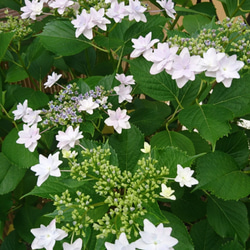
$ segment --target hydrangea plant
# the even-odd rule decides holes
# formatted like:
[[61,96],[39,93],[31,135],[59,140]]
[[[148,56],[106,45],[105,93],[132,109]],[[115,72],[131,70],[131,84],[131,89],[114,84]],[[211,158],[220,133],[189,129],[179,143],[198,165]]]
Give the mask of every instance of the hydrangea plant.
[[[79,0],[33,0],[17,1],[11,0],[0,3],[0,7],[13,9],[19,12],[19,16],[13,17],[6,10],[6,17],[0,24],[0,60],[3,66],[0,73],[1,92],[0,99],[1,110],[0,197],[0,227],[2,244],[1,249],[87,249],[130,250],[143,249],[249,249],[249,200],[250,188],[249,165],[249,146],[250,92],[249,74],[250,62],[249,26],[247,16],[250,6],[247,0],[220,0],[228,18],[218,21],[213,3],[192,3],[192,1],[164,0],[144,2],[137,0],[122,1],[114,0],[91,1]],[[19,83],[28,79],[33,87],[24,87]]]

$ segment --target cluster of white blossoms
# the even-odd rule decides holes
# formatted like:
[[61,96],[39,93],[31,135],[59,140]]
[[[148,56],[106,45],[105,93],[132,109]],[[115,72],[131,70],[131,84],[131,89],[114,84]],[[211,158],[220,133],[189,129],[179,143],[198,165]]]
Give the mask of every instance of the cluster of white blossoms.
[[239,79],[240,77],[238,71],[243,68],[244,64],[243,62],[238,60],[236,55],[229,56],[225,53],[219,53],[214,48],[210,48],[203,54],[203,58],[198,55],[191,55],[187,47],[183,48],[178,55],[177,53],[179,49],[177,46],[169,47],[169,43],[158,43],[156,49],[151,47],[157,42],[157,38],[151,41],[151,32],[144,37],[141,36],[137,39],[132,39],[134,49],[131,55],[131,57],[135,58],[141,55],[148,61],[153,63],[150,69],[150,73],[153,75],[157,74],[165,70],[168,74],[172,75],[172,79],[176,80],[177,85],[180,89],[189,81],[195,81],[195,75],[205,71],[205,76],[216,78],[216,82],[222,82],[226,87],[230,87],[234,78]]
[[[130,21],[134,20],[137,22],[146,22],[147,20],[144,12],[148,9],[143,6],[139,0],[129,0],[129,4],[125,5],[124,1],[119,2],[116,0],[106,0],[106,4],[110,3],[110,7],[106,9],[101,8],[97,11],[94,7],[91,7],[89,11],[83,8],[82,13],[78,14],[80,5],[76,2],[68,0],[31,0],[25,0],[25,6],[21,8],[22,13],[21,18],[25,19],[30,17],[32,20],[36,20],[36,16],[43,14],[43,4],[47,3],[49,7],[53,9],[57,9],[58,12],[61,16],[67,8],[71,8],[75,11],[76,15],[76,19],[72,20],[71,22],[76,29],[75,36],[78,37],[82,34],[87,38],[91,40],[93,37],[93,28],[97,27],[104,31],[108,30],[106,25],[112,22],[107,18],[113,19],[117,23],[121,22],[126,16]],[[175,17],[174,3],[170,0],[158,0],[157,3],[166,11],[167,15],[174,19]],[[104,17],[105,14],[108,18]]]
[[105,244],[106,249],[109,250],[133,250],[137,249],[146,250],[146,249],[155,250],[161,249],[168,250],[172,250],[174,245],[175,246],[178,242],[178,240],[170,235],[172,231],[172,227],[164,227],[162,223],[160,223],[157,227],[147,219],[144,219],[144,231],[140,231],[139,234],[142,237],[134,242],[130,243],[128,241],[125,233],[121,233],[119,239],[115,240],[114,244],[107,242]]

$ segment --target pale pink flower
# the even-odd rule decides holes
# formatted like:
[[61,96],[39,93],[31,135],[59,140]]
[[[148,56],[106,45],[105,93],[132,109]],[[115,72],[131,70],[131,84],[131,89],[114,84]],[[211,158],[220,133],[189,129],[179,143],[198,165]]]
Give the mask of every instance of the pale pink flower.
[[36,20],[36,16],[41,14],[42,13],[43,5],[43,1],[33,0],[30,2],[29,0],[25,0],[25,5],[27,5],[23,7],[22,6],[20,10],[24,13],[21,14],[21,18],[23,19],[30,18],[33,20]]
[[153,50],[153,52],[147,55],[146,59],[149,61],[153,62],[153,64],[150,69],[150,73],[154,75],[159,73],[163,71],[165,68],[166,72],[170,72],[171,69],[177,52],[178,51],[178,47],[171,47],[170,49],[168,43],[158,43],[157,48]]
[[68,235],[64,230],[56,228],[56,221],[54,218],[47,227],[43,225],[40,225],[40,228],[31,229],[31,233],[35,236],[35,238],[32,243],[31,248],[34,249],[39,249],[44,248],[47,250],[53,250],[53,248],[55,244],[56,241],[59,241],[66,237]]
[[116,1],[112,2],[110,8],[107,10],[106,15],[107,16],[110,18],[115,19],[113,20],[117,23],[120,23],[125,16],[126,14],[126,10],[124,2],[119,3],[115,0]]
[[116,93],[119,97],[118,103],[122,103],[123,101],[132,102],[133,97],[131,95],[132,87],[130,85],[124,86],[126,85],[122,84],[121,85],[114,87],[114,89]]
[[61,15],[63,14],[66,8],[71,6],[75,3],[73,1],[67,0],[54,0],[52,1],[51,1],[48,3],[49,7],[54,8],[52,9],[57,9],[58,13]]
[[132,39],[133,44],[132,46],[134,49],[131,54],[131,58],[135,58],[140,56],[141,55],[146,56],[148,52],[149,54],[151,51],[151,47],[156,43],[160,40],[159,39],[155,39],[151,40],[152,34],[152,32],[149,32],[145,37],[139,36],[139,38],[137,39]]
[[42,119],[40,115],[38,115],[42,112],[39,110],[35,110],[35,111],[30,108],[31,109],[28,109],[26,114],[24,115],[22,119],[23,121],[23,122],[27,123],[28,126],[30,126],[41,121],[42,121]]
[[85,9],[83,9],[81,14],[79,15],[77,15],[76,19],[72,20],[71,22],[74,26],[75,29],[76,27],[75,35],[77,39],[82,33],[86,38],[88,38],[90,41],[93,37],[93,33],[92,28],[96,25],[92,22],[92,18],[94,18],[88,13],[87,13]]
[[172,74],[172,79],[175,79],[177,84],[179,88],[182,88],[189,80],[194,81],[195,79],[195,74],[201,73],[205,68],[201,57],[199,56],[190,56],[189,50],[185,47],[181,52],[180,55],[176,55],[173,63],[172,68],[168,73]]
[[107,111],[109,116],[109,118],[108,118],[104,121],[106,125],[111,126],[113,126],[117,133],[121,134],[123,128],[124,129],[128,129],[131,127],[129,122],[127,121],[131,118],[126,114],[127,110],[126,109],[122,110],[121,111],[120,107],[115,111],[109,110]]
[[106,24],[110,24],[111,23],[108,19],[104,17],[104,12],[105,12],[104,8],[102,8],[97,11],[96,12],[95,8],[91,7],[90,10],[90,15],[92,18],[92,23],[99,28],[105,31],[107,30]]
[[138,0],[129,0],[129,5],[124,7],[126,8],[126,15],[128,15],[130,21],[135,20],[136,22],[143,21],[141,22],[146,22],[147,20],[145,15],[143,14],[147,9],[140,4],[142,3]]
[[80,105],[78,109],[80,111],[85,111],[90,114],[93,114],[93,110],[99,107],[99,104],[96,102],[94,102],[92,97],[87,98],[89,99],[84,99],[80,101],[79,102]]
[[214,72],[218,71],[219,67],[220,67],[220,63],[219,63],[222,58],[226,56],[226,54],[224,53],[219,53],[214,49],[216,48],[210,48],[205,52],[203,54],[203,61],[206,71],[205,75],[210,76],[211,73],[213,76],[213,77],[217,74]]
[[52,74],[48,76],[47,80],[48,81],[44,83],[45,88],[50,87],[51,87],[61,78],[62,74],[58,74],[54,72],[52,72]]
[[133,75],[124,76],[126,75],[123,73],[121,74],[116,74],[115,78],[122,84],[127,85],[133,85],[135,84],[135,80],[133,79]]
[[174,2],[173,4],[172,0],[157,0],[156,2],[165,10],[168,16],[174,19],[175,19],[175,15],[173,15],[177,12],[174,9]]
[[66,130],[65,132],[61,131],[58,132],[58,135],[56,135],[56,140],[60,142],[57,145],[58,148],[61,149],[69,150],[79,143],[79,139],[83,138],[82,132],[79,132],[79,126],[74,130],[72,126],[69,126]]
[[176,200],[175,194],[174,196],[173,194],[175,191],[170,188],[172,187],[168,187],[164,184],[161,184],[161,190],[160,195],[167,199]]
[[11,112],[14,114],[14,120],[17,120],[23,118],[24,114],[25,116],[30,109],[31,111],[31,108],[28,108],[28,100],[25,100],[22,105],[20,102],[17,106],[17,109]]
[[160,223],[156,228],[148,219],[144,219],[144,231],[139,232],[141,237],[141,238],[134,242],[134,246],[139,249],[148,250],[157,250],[162,249],[166,250],[170,250],[174,249],[172,247],[176,245],[178,242],[178,240],[170,235],[172,231],[172,227],[164,227],[162,223]]
[[[215,75],[217,83],[218,82],[222,82],[226,88],[230,87],[233,79],[239,79],[240,77],[239,73],[238,72],[242,67],[243,69],[244,64],[242,61],[238,61],[236,55],[231,55],[233,56],[226,56],[222,58],[219,62],[220,65],[218,70],[217,70]],[[208,73],[206,74],[210,76],[213,74],[208,74]]]
[[37,128],[37,124],[35,124],[30,127],[26,124],[23,125],[23,130],[18,132],[19,137],[16,143],[20,144],[24,144],[25,147],[29,149],[29,151],[34,152],[35,149],[38,143],[38,141],[41,137],[41,135],[39,133],[39,128]]
[[179,183],[182,188],[184,185],[188,187],[190,187],[199,183],[198,180],[197,180],[194,178],[192,176],[194,172],[194,170],[191,170],[190,167],[183,168],[179,163],[177,166],[177,175],[175,179],[176,182],[180,182]]
[[38,176],[37,185],[37,186],[41,186],[42,183],[46,181],[49,176],[51,176],[60,177],[61,175],[60,169],[58,167],[62,162],[63,161],[59,160],[59,152],[57,152],[53,155],[49,154],[48,158],[40,154],[39,157],[39,164],[37,164],[31,167],[31,170],[37,173],[34,175]]
[[80,238],[78,238],[75,242],[71,244],[64,242],[63,245],[63,250],[82,250],[82,239]]
[[133,244],[134,243],[130,244],[129,243],[127,239],[126,234],[124,232],[120,234],[119,239],[116,239],[114,244],[107,242],[105,242],[105,246],[107,250],[135,250],[135,248]]

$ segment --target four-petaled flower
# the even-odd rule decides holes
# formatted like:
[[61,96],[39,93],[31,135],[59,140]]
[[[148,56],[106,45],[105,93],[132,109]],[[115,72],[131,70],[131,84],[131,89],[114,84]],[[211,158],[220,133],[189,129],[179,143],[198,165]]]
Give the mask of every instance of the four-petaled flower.
[[111,7],[107,10],[106,14],[109,18],[113,18],[116,23],[120,23],[125,16],[126,14],[126,10],[124,2],[119,3],[116,1],[115,1],[111,3]]
[[125,74],[123,73],[121,74],[116,74],[115,78],[122,84],[127,85],[133,85],[135,84],[135,80],[134,80],[132,75],[125,76]]
[[156,250],[160,249],[169,250],[178,243],[178,240],[170,235],[172,231],[172,227],[164,227],[162,223],[160,223],[156,228],[148,219],[144,219],[144,231],[139,231],[141,238],[134,242],[134,246],[139,249],[146,250]]
[[52,72],[52,75],[49,75],[47,80],[48,81],[44,83],[45,88],[50,87],[51,87],[61,78],[62,74],[58,74],[54,72]]
[[181,187],[185,186],[190,187],[199,183],[198,180],[197,180],[194,178],[192,176],[194,172],[194,170],[191,170],[190,167],[183,168],[180,164],[177,164],[177,175],[175,179],[176,182],[179,182],[179,184]]
[[134,48],[130,56],[133,58],[140,57],[138,56],[142,55],[145,57],[147,57],[147,54],[151,52],[151,47],[156,43],[160,40],[159,39],[155,39],[151,40],[152,34],[152,32],[149,32],[145,37],[139,36],[139,38],[138,39],[134,39],[134,38],[131,40],[133,43],[132,47]]
[[49,7],[56,9],[57,9],[58,13],[61,15],[63,14],[66,8],[71,6],[75,3],[73,1],[69,0],[53,0],[55,1],[50,1],[48,5],[49,5]]
[[145,15],[143,14],[147,9],[140,4],[142,3],[138,0],[129,0],[129,5],[127,6],[125,6],[126,11],[126,15],[128,15],[130,21],[135,20],[136,22],[143,21],[141,22],[146,22],[147,20]]
[[126,85],[122,84],[121,85],[114,87],[114,89],[116,93],[119,97],[118,98],[118,102],[121,103],[124,101],[131,102],[132,102],[133,97],[131,95],[132,87],[130,85],[124,86]]
[[79,126],[74,130],[72,126],[69,126],[66,130],[65,132],[61,131],[58,132],[58,135],[56,135],[56,140],[60,142],[57,145],[58,148],[61,149],[69,150],[79,143],[79,139],[83,138],[82,132],[79,132]]
[[22,6],[20,10],[24,13],[21,14],[21,17],[22,19],[31,18],[32,20],[36,20],[36,16],[41,14],[42,13],[43,5],[43,1],[39,2],[38,0],[32,0],[32,2],[28,1],[30,0],[25,0],[25,5],[27,5],[23,7]]
[[42,119],[40,115],[38,115],[42,112],[39,110],[35,110],[35,111],[30,108],[28,108],[26,113],[23,117],[23,119],[22,117],[23,122],[27,123],[28,126],[30,126],[39,122],[43,120]]
[[31,229],[31,233],[35,236],[35,238],[32,243],[31,248],[34,249],[39,249],[44,248],[47,250],[53,250],[53,248],[55,244],[56,241],[59,241],[66,237],[68,235],[64,230],[56,228],[56,221],[54,218],[47,227],[43,225],[40,225],[40,228]]
[[25,147],[29,149],[29,151],[34,152],[35,149],[38,143],[37,141],[41,138],[41,135],[39,133],[39,128],[37,128],[37,124],[35,124],[30,127],[26,124],[23,125],[23,130],[18,132],[19,137],[17,141],[15,141],[19,144],[24,144]]
[[105,242],[105,246],[107,250],[135,250],[135,248],[132,242],[130,245],[127,239],[126,235],[123,231],[123,233],[121,233],[119,239],[116,239],[114,244],[107,242]]
[[96,102],[94,102],[92,97],[87,98],[89,99],[84,99],[80,101],[79,102],[80,105],[78,109],[80,111],[85,111],[89,114],[93,114],[93,110],[99,107],[99,104]]
[[172,187],[168,187],[164,184],[161,184],[161,186],[162,192],[161,190],[160,195],[167,199],[176,200],[175,194],[174,196],[173,194],[175,191],[170,188]]
[[61,175],[60,169],[58,167],[62,162],[63,161],[59,160],[59,152],[57,152],[53,155],[49,154],[48,158],[40,154],[39,157],[39,164],[37,164],[31,167],[31,170],[37,173],[34,175],[38,176],[37,185],[37,186],[41,186],[42,183],[46,181],[49,176],[51,176],[60,177]]
[[82,248],[82,239],[80,238],[78,238],[75,242],[71,244],[64,242],[63,245],[63,250],[81,250]]
[[109,116],[109,118],[108,118],[104,121],[106,125],[111,126],[113,126],[117,133],[121,134],[123,128],[124,129],[128,129],[131,127],[129,122],[127,121],[131,118],[126,114],[127,110],[126,109],[122,110],[121,111],[120,107],[115,111],[109,110],[107,111]]
[[23,116],[27,114],[27,112],[32,108],[28,108],[28,102],[29,101],[25,100],[22,105],[20,102],[17,106],[17,109],[11,112],[14,114],[14,120],[17,120],[23,118]]

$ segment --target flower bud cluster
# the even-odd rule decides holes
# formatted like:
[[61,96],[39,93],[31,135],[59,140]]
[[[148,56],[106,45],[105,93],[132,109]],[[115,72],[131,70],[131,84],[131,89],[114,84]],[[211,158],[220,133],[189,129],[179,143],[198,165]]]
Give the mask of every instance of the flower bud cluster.
[[6,17],[5,15],[6,20],[0,22],[0,33],[5,32],[15,32],[14,37],[14,39],[21,39],[26,36],[32,33],[32,29],[28,26],[31,24],[30,20],[23,20],[21,19],[17,16],[13,16],[8,14],[8,10],[5,11]]
[[79,102],[89,97],[92,97],[94,101],[99,104],[99,109],[107,109],[112,107],[112,104],[107,102],[107,97],[110,93],[110,91],[106,91],[102,86],[95,86],[95,90],[91,90],[87,92],[83,95],[84,94],[79,93],[79,88],[76,83],[66,85],[66,88],[61,90],[56,96],[55,94],[55,99],[50,101],[48,105],[49,105],[49,110],[43,109],[44,118],[43,119],[42,126],[45,127],[57,126],[62,125],[62,126],[66,125],[79,126],[84,120],[84,113],[79,111],[79,106],[80,106]]
[[61,228],[68,233],[72,233],[76,235],[81,235],[82,237],[86,237],[86,229],[89,225],[93,223],[93,221],[87,213],[94,208],[91,204],[92,200],[89,195],[86,195],[80,191],[76,191],[76,195],[72,198],[68,190],[65,191],[60,198],[57,194],[54,198],[54,204],[56,207],[57,212],[56,219],[59,222],[64,220],[68,222]]
[[[201,55],[205,52],[210,48],[215,48],[217,52],[230,52],[226,51],[232,44],[233,48],[229,50],[231,51],[240,52],[245,55],[249,49],[248,45],[245,41],[242,43],[242,39],[238,39],[239,36],[245,36],[250,30],[244,22],[240,19],[235,20],[235,18],[229,19],[231,18],[225,18],[222,22],[218,21],[214,29],[210,28],[205,28],[195,37],[186,38],[176,35],[172,37],[168,38],[168,44],[172,47],[177,45],[180,51],[181,50],[186,47],[188,48],[191,55]],[[246,62],[247,58],[242,56],[243,62]],[[243,43],[246,46],[242,46]],[[237,41],[235,42],[235,38]],[[231,42],[234,41],[234,43]]]
[[78,2],[82,8],[79,9],[82,10],[84,8],[86,8],[86,5],[90,7],[94,7],[97,11],[98,10],[102,8],[107,8],[107,3],[106,5],[105,0],[79,0]]

